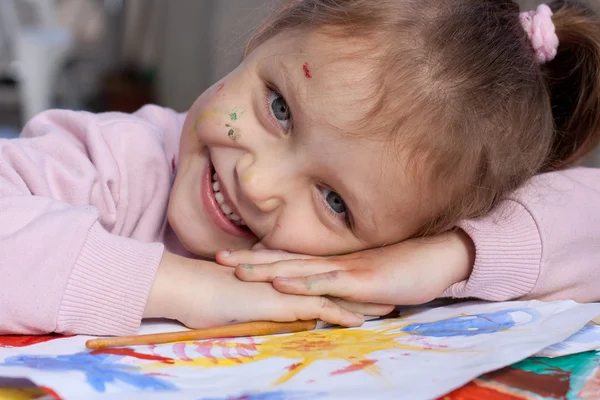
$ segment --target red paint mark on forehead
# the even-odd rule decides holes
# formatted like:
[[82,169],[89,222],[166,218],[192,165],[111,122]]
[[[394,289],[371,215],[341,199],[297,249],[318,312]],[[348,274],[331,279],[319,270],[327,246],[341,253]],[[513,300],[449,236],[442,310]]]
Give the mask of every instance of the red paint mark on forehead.
[[302,68],[304,72],[304,74],[307,79],[311,79],[312,77],[311,72],[309,68],[308,64],[307,62],[303,64]]
[[217,87],[216,89],[216,93],[218,93],[223,89],[225,85],[224,83],[220,83]]

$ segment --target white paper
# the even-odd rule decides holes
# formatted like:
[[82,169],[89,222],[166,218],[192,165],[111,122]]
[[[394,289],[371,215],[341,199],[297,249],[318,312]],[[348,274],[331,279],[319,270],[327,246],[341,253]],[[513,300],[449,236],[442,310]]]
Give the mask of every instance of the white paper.
[[584,326],[581,330],[564,341],[550,346],[535,355],[539,357],[548,357],[553,358],[600,349],[600,326],[590,322],[588,325]]
[[[215,400],[246,399],[279,400],[310,399],[429,399],[441,396],[483,374],[522,360],[570,337],[600,313],[600,304],[582,305],[567,301],[551,303],[531,302],[514,302],[496,303],[474,302],[422,309],[409,309],[398,319],[367,322],[363,327],[355,329],[332,329],[256,338],[219,339],[153,346],[140,346],[91,354],[83,346],[88,337],[63,338],[25,347],[0,347],[0,376],[28,377],[38,384],[51,388],[65,399],[111,398],[115,399],[152,398]],[[156,322],[143,325],[142,333],[182,330],[178,324]]]

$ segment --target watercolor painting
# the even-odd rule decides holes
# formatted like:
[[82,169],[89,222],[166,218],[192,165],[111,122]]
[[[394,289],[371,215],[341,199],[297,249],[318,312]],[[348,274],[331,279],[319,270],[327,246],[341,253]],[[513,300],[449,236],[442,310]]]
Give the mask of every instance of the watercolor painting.
[[[586,324],[600,313],[600,304],[521,302],[498,303],[470,302],[450,305],[400,309],[400,317],[366,322],[362,327],[349,329],[335,328],[270,336],[204,340],[89,351],[84,348],[86,337],[15,339],[6,340],[0,350],[0,376],[24,376],[43,388],[51,388],[58,398],[111,396],[118,393],[125,397],[219,400],[361,399],[436,398],[448,400],[544,398],[547,393],[598,393],[600,389],[599,357],[593,352],[558,358],[528,358],[567,340],[587,343],[600,338],[600,332]],[[180,326],[171,322],[159,321],[143,325],[142,334],[179,330]],[[546,380],[554,385],[549,389]]]
[[582,328],[581,330],[564,341],[551,346],[536,354],[536,356],[547,357],[557,357],[585,352],[600,348],[600,326],[593,323],[590,323]]
[[4,336],[0,336],[0,347],[25,347],[40,343],[46,342],[58,339],[66,338],[71,336],[53,335],[36,336],[26,335],[8,335]]
[[[70,355],[48,356],[36,356],[24,355],[8,357],[0,365],[16,367],[20,366],[59,373],[67,371],[79,371],[83,373],[87,382],[96,392],[105,392],[107,384],[118,382],[123,382],[141,390],[174,390],[175,386],[156,377],[140,374],[138,367],[117,363],[124,356],[111,354],[107,352],[94,351],[78,353]],[[147,360],[154,357],[144,355]],[[135,354],[133,351],[128,354]]]
[[60,400],[60,397],[52,389],[37,385],[29,379],[25,378],[0,377],[0,399],[13,400],[31,400],[38,399],[49,400],[51,399],[56,400]]
[[536,311],[525,309],[508,309],[492,313],[463,315],[443,320],[418,324],[412,324],[402,328],[403,332],[425,336],[447,337],[452,336],[473,336],[483,334],[490,334],[513,328],[519,322],[513,317],[517,314],[523,314],[527,316],[532,320],[536,318]]
[[501,400],[524,400],[535,399],[539,400],[562,399],[568,400],[583,399],[600,399],[600,353],[594,351],[557,358],[531,358],[478,378],[462,388],[443,397],[443,400],[463,400],[478,399]]
[[306,400],[323,398],[327,394],[323,393],[295,391],[291,391],[277,390],[274,391],[251,393],[250,392],[239,395],[240,396],[213,398],[202,398],[202,400]]

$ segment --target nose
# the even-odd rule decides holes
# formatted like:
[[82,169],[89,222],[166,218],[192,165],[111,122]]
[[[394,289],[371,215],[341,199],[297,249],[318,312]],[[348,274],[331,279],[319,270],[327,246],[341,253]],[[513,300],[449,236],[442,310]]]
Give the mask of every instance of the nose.
[[253,153],[248,153],[239,159],[236,165],[236,173],[242,194],[260,210],[265,213],[271,212],[278,208],[283,202],[282,191],[282,172],[283,168],[279,168],[275,165],[269,165],[268,160],[261,163]]

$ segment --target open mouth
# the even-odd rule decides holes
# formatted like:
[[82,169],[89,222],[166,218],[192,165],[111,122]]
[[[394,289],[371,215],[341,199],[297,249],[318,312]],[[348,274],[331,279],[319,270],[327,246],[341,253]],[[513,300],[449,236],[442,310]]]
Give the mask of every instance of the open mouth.
[[240,216],[234,212],[232,206],[229,202],[227,198],[224,190],[222,190],[223,187],[215,170],[211,164],[211,184],[214,198],[225,218],[238,227],[244,230],[249,230],[246,224]]

